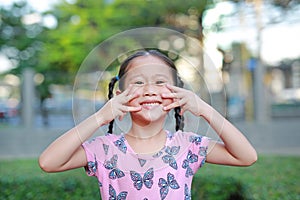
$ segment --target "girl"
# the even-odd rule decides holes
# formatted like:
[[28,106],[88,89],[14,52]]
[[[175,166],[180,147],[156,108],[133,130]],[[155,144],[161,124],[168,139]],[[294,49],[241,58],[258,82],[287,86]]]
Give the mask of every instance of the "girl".
[[[196,172],[205,162],[217,164],[237,166],[249,166],[257,160],[257,153],[241,132],[198,96],[192,92],[183,88],[183,83],[177,73],[175,65],[168,57],[156,50],[148,51],[140,51],[127,58],[121,66],[118,76],[113,78],[109,85],[109,101],[97,112],[64,134],[52,143],[41,155],[39,159],[40,167],[47,172],[57,172],[81,167],[85,167],[88,175],[97,177],[102,199],[191,199],[190,190],[193,176]],[[203,117],[217,133],[223,142],[221,144],[206,137],[189,132],[183,132],[183,114],[186,110],[196,116]],[[100,126],[110,123],[108,133],[113,133],[113,120],[117,117],[121,120],[128,111],[133,122],[129,131],[120,135],[110,134],[98,137],[86,142]],[[176,132],[171,132],[163,129],[167,113],[174,108],[176,121]],[[116,91],[116,96],[113,96],[113,90],[117,81],[120,89]]]

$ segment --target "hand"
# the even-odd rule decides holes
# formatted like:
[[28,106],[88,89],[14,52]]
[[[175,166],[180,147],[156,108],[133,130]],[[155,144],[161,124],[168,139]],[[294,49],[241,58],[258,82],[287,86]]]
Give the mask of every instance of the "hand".
[[136,112],[141,110],[140,106],[135,107],[133,106],[127,106],[127,103],[134,99],[138,97],[138,94],[133,92],[133,86],[129,84],[129,87],[125,90],[122,93],[118,94],[108,101],[98,112],[98,116],[102,119],[104,124],[106,124],[113,120],[117,117],[119,117],[119,120],[122,120],[126,113],[129,112]]
[[180,116],[181,114],[182,116],[185,111],[189,111],[193,114],[197,116],[202,116],[204,112],[204,109],[207,104],[198,96],[196,94],[189,90],[170,85],[165,86],[172,92],[170,93],[163,93],[162,96],[164,98],[169,98],[173,99],[173,103],[170,104],[164,107],[163,109],[167,111],[172,109],[176,107],[181,107],[181,109]]

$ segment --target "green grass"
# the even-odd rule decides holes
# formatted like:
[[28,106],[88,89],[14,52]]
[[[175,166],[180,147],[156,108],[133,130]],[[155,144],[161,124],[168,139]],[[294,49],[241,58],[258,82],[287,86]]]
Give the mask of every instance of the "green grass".
[[[210,194],[214,197],[206,199],[220,199],[218,198],[213,198],[218,194],[211,191],[223,192],[223,188],[216,188],[218,184],[218,179],[223,179],[225,182],[232,183],[234,187],[240,187],[241,191],[246,199],[269,200],[277,199],[284,200],[300,200],[300,157],[272,156],[260,156],[256,164],[250,167],[233,167],[214,165],[207,164],[195,177],[194,182],[200,182],[199,187],[201,190],[201,179],[208,182],[208,184],[215,183],[211,188],[205,187]],[[226,189],[230,189],[229,185]]]
[[[256,164],[250,167],[232,167],[207,164],[195,175],[192,192],[193,194],[193,199],[226,200],[224,199],[240,200],[238,199],[269,200],[277,199],[284,200],[300,200],[300,157],[272,156],[261,156]],[[0,200],[36,199],[40,200],[63,199],[82,200],[100,199],[97,181],[96,179],[86,176],[83,169],[78,169],[66,172],[49,174],[42,172],[39,167],[36,160],[31,159],[29,160],[0,160]]]

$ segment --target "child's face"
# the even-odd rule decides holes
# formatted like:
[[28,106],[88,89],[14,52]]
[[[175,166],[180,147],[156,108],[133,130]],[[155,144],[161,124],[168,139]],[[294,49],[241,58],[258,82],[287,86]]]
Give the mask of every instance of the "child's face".
[[152,122],[159,119],[164,119],[167,113],[167,112],[163,110],[163,107],[173,102],[173,100],[171,99],[162,98],[161,94],[171,92],[166,86],[166,84],[173,85],[174,83],[172,73],[172,68],[168,66],[165,62],[156,57],[152,56],[142,56],[136,58],[131,61],[128,67],[125,77],[124,83],[125,89],[131,84],[133,86],[131,91],[139,96],[128,103],[129,106],[141,106],[142,110],[138,112],[132,114],[133,119],[140,120],[140,122],[147,123]]

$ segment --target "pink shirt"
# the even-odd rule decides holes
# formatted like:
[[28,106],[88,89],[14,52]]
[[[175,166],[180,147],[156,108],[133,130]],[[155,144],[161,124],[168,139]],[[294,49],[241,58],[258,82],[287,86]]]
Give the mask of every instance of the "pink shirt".
[[172,133],[166,131],[167,140],[164,148],[153,155],[136,154],[131,148],[127,142],[123,134],[119,135],[112,134],[104,136],[97,137],[83,144],[88,160],[88,165],[85,170],[89,176],[97,176],[100,191],[102,199],[129,199],[140,200],[151,199],[155,200],[162,199],[191,199],[191,195],[190,191],[193,176],[196,172],[205,162],[209,138],[192,133],[179,131]]

